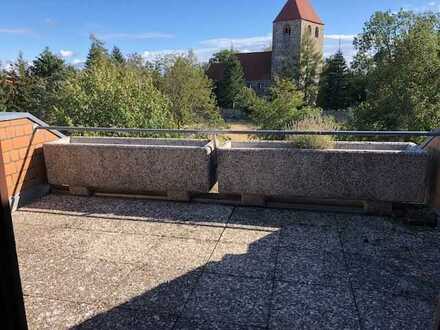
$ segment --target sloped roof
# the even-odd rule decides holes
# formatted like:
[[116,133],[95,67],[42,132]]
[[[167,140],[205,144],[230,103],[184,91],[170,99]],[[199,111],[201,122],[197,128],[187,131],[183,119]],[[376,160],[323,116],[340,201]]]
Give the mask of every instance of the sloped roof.
[[315,11],[309,0],[288,0],[288,1],[283,8],[277,17],[274,22],[278,22],[296,20],[306,20],[318,24],[324,25],[323,21],[320,18]]
[[[271,50],[270,52],[265,52],[243,53],[237,54],[237,58],[238,58],[243,68],[245,79],[247,81],[271,80],[272,54]],[[209,67],[207,73],[210,78],[215,81],[219,81],[223,80],[224,72],[224,65],[220,63],[212,63]]]

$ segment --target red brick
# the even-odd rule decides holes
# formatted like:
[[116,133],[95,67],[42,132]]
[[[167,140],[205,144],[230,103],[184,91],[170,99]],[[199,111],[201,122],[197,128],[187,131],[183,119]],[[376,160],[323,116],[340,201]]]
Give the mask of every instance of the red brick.
[[8,129],[5,128],[0,128],[0,140],[3,140],[7,138],[6,130]]
[[19,125],[21,126],[16,126],[15,130],[17,131],[15,133],[17,137],[25,135],[25,125]]
[[20,159],[19,152],[17,150],[13,150],[9,152],[10,154],[10,161],[14,161],[14,162],[19,160]]
[[5,169],[5,175],[9,175],[14,174],[17,172],[15,163],[9,163],[4,165]]
[[20,149],[18,150],[20,158],[20,159],[24,159],[25,158],[27,154],[27,149],[25,148]]
[[30,137],[28,136],[23,136],[21,137],[15,138],[16,139],[12,140],[13,142],[13,147],[14,149],[18,149],[26,147],[28,147],[30,142]]
[[6,138],[14,138],[16,135],[16,128],[14,126],[10,126],[6,128]]
[[12,150],[13,146],[12,140],[5,140],[1,142],[1,147],[3,152],[7,152],[11,150]]
[[6,164],[12,161],[11,160],[10,152],[4,152],[3,155],[3,160],[4,164]]
[[24,128],[24,134],[29,135],[31,135],[33,131],[33,125],[31,124],[27,125],[25,125]]

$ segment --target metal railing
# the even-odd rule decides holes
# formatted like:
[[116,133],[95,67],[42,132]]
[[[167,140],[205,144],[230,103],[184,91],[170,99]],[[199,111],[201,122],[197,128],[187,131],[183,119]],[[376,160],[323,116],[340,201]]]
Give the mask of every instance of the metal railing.
[[248,130],[194,129],[152,129],[130,128],[115,128],[93,127],[79,127],[57,126],[38,126],[34,129],[38,130],[42,129],[63,132],[93,132],[116,133],[133,133],[156,134],[172,134],[195,135],[244,135],[267,136],[284,136],[307,135],[332,136],[344,136],[367,137],[440,137],[440,130],[426,131],[322,131],[316,130],[306,131],[284,130]]

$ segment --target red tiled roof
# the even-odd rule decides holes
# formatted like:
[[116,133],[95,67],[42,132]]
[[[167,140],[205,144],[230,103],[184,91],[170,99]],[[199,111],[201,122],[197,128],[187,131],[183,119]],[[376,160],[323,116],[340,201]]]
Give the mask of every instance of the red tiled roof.
[[309,1],[310,0],[288,0],[288,1],[283,8],[280,13],[277,17],[274,22],[278,22],[296,20],[300,19],[323,25],[324,24],[313,8]]
[[[236,54],[243,68],[245,79],[247,81],[271,80],[272,52],[267,52],[243,53]],[[224,73],[224,68],[223,64],[219,63],[212,63],[209,67],[207,73],[209,77],[215,81],[222,81]]]

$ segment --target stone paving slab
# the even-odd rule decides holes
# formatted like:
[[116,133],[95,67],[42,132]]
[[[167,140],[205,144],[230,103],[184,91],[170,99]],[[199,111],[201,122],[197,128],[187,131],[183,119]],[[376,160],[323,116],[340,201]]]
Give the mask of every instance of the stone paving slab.
[[315,250],[299,249],[294,250],[282,248],[278,255],[278,261],[276,271],[276,276],[278,280],[307,284],[317,284],[327,286],[349,286],[349,279],[341,251],[336,250],[331,252],[323,249],[313,249]]
[[186,238],[191,238],[203,240],[218,240],[223,232],[226,224],[224,220],[220,218],[219,222],[211,221],[208,223],[192,224],[186,221],[180,222],[175,222],[167,220],[159,221],[151,219],[135,220],[111,219],[88,216],[68,215],[45,213],[35,213],[26,211],[16,212],[14,222],[17,227],[24,225],[32,225],[46,228],[42,230],[49,231],[47,228],[72,229],[87,231],[92,231],[116,233],[138,234],[158,236]]
[[56,214],[87,216],[93,218],[104,218],[128,220],[138,220],[153,219],[157,221],[189,222],[193,223],[226,222],[232,213],[233,207],[221,205],[194,203],[179,203],[163,201],[155,201],[139,199],[110,198],[96,197],[82,197],[66,195],[51,194],[21,209],[22,211],[35,212],[46,212]]
[[348,286],[341,286],[337,288],[328,288],[320,286],[314,286],[288,283],[284,282],[277,282],[272,303],[272,310],[269,325],[269,329],[353,329],[359,329],[359,321],[353,299]]
[[221,321],[238,324],[261,326],[265,326],[269,316],[269,299],[271,294],[272,282],[267,280],[243,278],[231,276],[226,276],[214,274],[204,274],[186,306],[184,312],[185,317],[205,320],[210,321]]
[[126,263],[145,264],[147,261],[154,247],[159,244],[160,238],[152,236],[137,235],[121,233],[97,233],[89,245],[86,251],[82,256],[91,260],[98,259],[119,263]]
[[416,299],[405,297],[389,295],[373,291],[356,290],[355,294],[359,310],[363,328],[366,329],[388,329],[392,330],[409,329],[432,329],[434,311],[433,304],[423,300]]
[[15,224],[14,229],[16,236],[17,247],[19,252],[32,253],[36,253],[54,256],[65,256],[80,257],[88,251],[95,240],[99,239],[104,234],[97,232],[92,232],[77,230],[73,230],[65,228],[50,228],[43,226],[39,226],[19,224]]
[[273,246],[278,245],[279,241],[279,229],[266,231],[268,230],[248,229],[226,228],[223,233],[219,242],[226,243],[251,244],[258,241],[258,244],[264,244]]
[[201,275],[201,270],[196,270],[182,274],[176,274],[174,270],[168,267],[155,268],[145,267],[145,268],[134,271],[121,282],[118,288],[113,291],[106,301],[110,306],[122,306],[127,308],[134,309],[148,313],[166,312],[176,314],[182,312],[185,304]]
[[254,325],[244,324],[236,324],[228,322],[222,321],[212,321],[200,320],[184,318],[179,318],[173,329],[176,330],[220,330],[224,329],[233,330],[262,330],[267,328],[265,327],[259,327]]
[[370,290],[386,293],[411,297],[418,297],[422,299],[433,300],[440,290],[440,269],[438,261],[425,264],[404,255],[398,256],[390,256],[386,258],[381,258],[359,254],[347,255],[348,269],[353,287],[357,289]]
[[432,322],[433,297],[440,292],[440,229],[403,226],[390,219],[357,215],[223,206],[109,198],[85,198],[51,195],[13,214],[23,286],[27,301],[30,329],[67,327],[73,324],[80,329],[331,329],[357,329],[361,323],[363,329],[416,328],[419,323],[425,328]]
[[118,283],[129,274],[133,267],[129,265],[124,265],[98,260],[92,261],[84,259],[76,259],[68,256],[56,257],[40,254],[20,254],[19,258],[20,272],[24,294],[36,296],[82,303],[94,303],[102,301],[108,296],[111,291],[115,289]]
[[215,248],[216,242],[208,241],[202,241],[191,239],[187,239],[164,238],[159,241],[157,246],[152,250],[150,255],[146,260],[146,267],[155,268],[165,267],[174,271],[174,273],[182,275],[186,273],[197,269],[205,265]]
[[250,245],[245,244],[221,243],[217,246],[209,262],[206,266],[207,272],[259,278],[271,278],[274,272],[276,260],[276,252],[273,246],[265,244],[259,244],[258,242]]
[[81,303],[77,303],[38,297],[28,296],[24,296],[28,324],[31,325],[30,329],[60,329],[71,328],[93,317],[106,310],[104,306]]
[[176,316],[163,314],[150,314],[137,310],[132,310],[120,307],[115,307],[84,322],[74,327],[74,329],[81,330],[89,329],[91,330],[100,329],[125,330],[129,329],[152,330],[172,330],[176,320]]
[[338,232],[335,229],[326,227],[318,226],[291,225],[283,227],[280,236],[280,247],[289,248],[294,250],[299,249],[324,249],[330,251],[341,251],[341,245]]
[[266,230],[280,228],[288,225],[294,225],[327,226],[332,226],[336,228],[343,228],[349,219],[345,214],[313,212],[283,209],[259,208],[251,208],[240,207],[235,210],[231,219],[227,227],[234,227],[253,228],[260,229],[265,228]]

